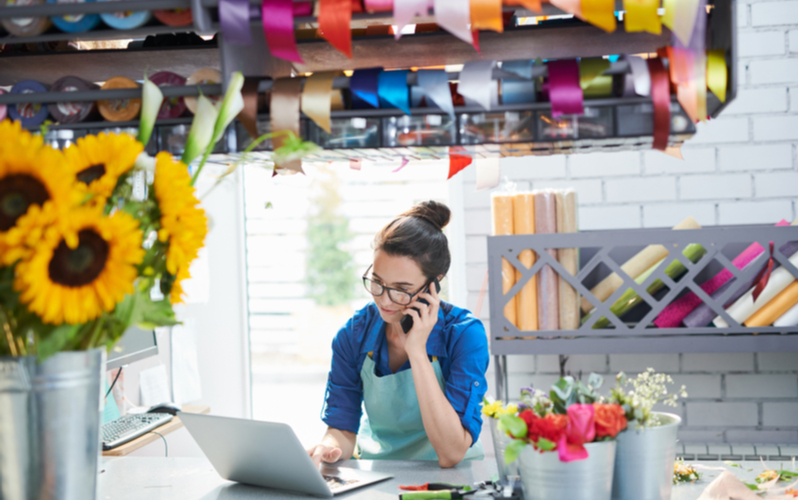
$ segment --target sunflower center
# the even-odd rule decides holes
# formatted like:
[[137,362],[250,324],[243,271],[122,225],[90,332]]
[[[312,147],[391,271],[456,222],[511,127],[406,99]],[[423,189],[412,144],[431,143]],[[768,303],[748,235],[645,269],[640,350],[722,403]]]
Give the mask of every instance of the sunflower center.
[[104,268],[109,254],[109,247],[107,242],[93,230],[87,229],[78,232],[79,242],[75,249],[71,249],[67,246],[66,242],[62,240],[54,253],[49,265],[49,275],[52,281],[68,287],[79,287],[93,282],[100,274]]
[[7,231],[12,228],[20,217],[26,213],[31,204],[41,205],[50,198],[48,192],[42,183],[33,177],[27,175],[13,174],[0,179],[0,231]]
[[91,184],[94,181],[101,178],[106,173],[105,164],[97,164],[89,167],[77,173],[76,177],[79,182],[82,182],[87,185]]

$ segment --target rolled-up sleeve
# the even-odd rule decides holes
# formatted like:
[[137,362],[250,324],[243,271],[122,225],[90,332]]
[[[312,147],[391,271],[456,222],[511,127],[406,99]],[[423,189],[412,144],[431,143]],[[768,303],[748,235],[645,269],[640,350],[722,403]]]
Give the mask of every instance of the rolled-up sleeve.
[[480,403],[487,390],[486,372],[489,362],[488,344],[484,327],[480,321],[473,318],[464,323],[453,326],[461,332],[455,336],[455,344],[452,351],[452,358],[449,377],[446,383],[445,394],[460,418],[464,428],[468,430],[472,436],[474,445],[480,434],[482,423]]
[[354,348],[354,334],[362,325],[364,316],[356,315],[337,333],[332,343],[332,356],[331,369],[329,373],[324,404],[322,414],[322,420],[330,427],[355,433],[358,432],[361,415],[361,405],[363,393],[358,364],[358,350]]

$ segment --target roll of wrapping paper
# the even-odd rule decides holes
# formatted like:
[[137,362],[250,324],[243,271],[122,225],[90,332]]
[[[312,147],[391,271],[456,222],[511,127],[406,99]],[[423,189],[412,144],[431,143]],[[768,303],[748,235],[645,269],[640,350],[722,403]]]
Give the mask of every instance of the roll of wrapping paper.
[[[101,17],[97,14],[79,14],[77,15],[52,16],[51,20],[56,27],[62,31],[69,33],[77,33],[89,31],[98,25]],[[74,3],[68,0],[47,0],[47,3]],[[95,0],[85,0],[90,2]]]
[[[24,37],[40,35],[49,29],[53,25],[49,17],[45,17],[33,18],[29,17],[27,18],[3,18],[0,23],[6,31],[12,35],[20,37]],[[45,3],[45,0],[6,0],[5,5],[40,5]]]
[[[555,270],[549,265],[543,267],[537,275],[538,325],[540,330],[559,330],[559,306],[558,287],[559,277]],[[539,191],[535,193],[534,202],[535,226],[537,234],[548,234],[557,232],[557,221],[556,194],[551,191]],[[554,259],[558,258],[557,249],[545,249]]]
[[[773,271],[766,286],[756,300],[753,296],[754,287],[752,288],[725,310],[733,319],[740,323],[744,322],[749,317],[763,307],[796,279],[785,267],[779,267]],[[729,327],[727,323],[721,316],[717,316],[713,321],[714,325],[720,328]],[[797,268],[798,263],[798,254],[796,253],[790,257],[789,261]]]
[[610,97],[612,93],[613,83],[613,76],[603,74],[610,66],[610,61],[602,58],[581,58],[579,63],[580,79],[580,84],[584,98],[591,98]]
[[[206,84],[218,84],[222,82],[222,78],[221,74],[217,69],[205,68],[196,71],[186,79],[186,86],[192,86]],[[185,96],[184,101],[187,108],[194,114],[197,108],[197,98],[192,96]],[[211,101],[215,103],[219,100],[221,96],[207,96]]]
[[[162,105],[157,115],[158,119],[177,118],[183,115],[187,108],[183,97],[172,97],[163,99]],[[168,71],[162,71],[152,75],[149,79],[158,86],[182,86],[186,85],[186,78]]]
[[[726,291],[731,286],[736,286],[735,291],[724,306],[728,307],[749,290],[753,285],[758,277],[759,271],[755,269],[756,261],[752,261],[743,268],[743,272],[752,276],[742,283],[737,280],[731,280],[727,282],[720,287],[711,295],[711,299],[718,300]],[[690,328],[697,328],[707,326],[718,314],[706,304],[701,304],[686,316],[683,320],[683,325]],[[798,242],[788,242],[780,247],[779,252],[785,256],[788,257],[798,251]],[[767,267],[764,263],[761,268]]]
[[333,91],[332,87],[334,78],[335,78],[343,73],[339,71],[330,71],[326,72],[316,72],[306,78],[302,93],[301,108],[302,112],[314,121],[317,125],[328,133],[331,133],[330,118],[332,107],[332,101]]
[[794,280],[790,285],[783,290],[764,306],[746,320],[745,325],[749,327],[754,327],[769,326],[798,303],[798,281]]
[[776,320],[773,324],[773,326],[778,327],[789,327],[798,325],[798,306],[799,305],[795,304],[784,314]]
[[[667,256],[669,252],[663,245],[650,245],[624,263],[621,267],[624,272],[634,279],[653,265]],[[614,273],[612,273],[595,286],[591,291],[599,301],[604,301],[609,297],[622,285],[623,281],[621,277]],[[673,230],[692,229],[699,229],[700,225],[691,217],[689,217],[673,228]],[[589,312],[593,307],[589,301],[584,297],[581,301],[581,308],[584,313]]]
[[153,11],[153,16],[162,23],[169,26],[178,27],[187,26],[193,24],[193,17],[191,9],[174,9],[172,10],[157,10]]
[[[84,122],[97,108],[95,102],[90,101],[76,102],[68,102],[63,101],[48,104],[48,111],[58,122],[63,124]],[[66,76],[56,81],[50,89],[51,92],[63,92],[86,91],[97,89],[97,85],[85,81],[77,77],[71,76]]]
[[[42,104],[24,103],[19,104],[12,105],[7,108],[7,113],[12,120],[19,120],[24,128],[38,127],[48,118],[48,107]],[[10,92],[11,94],[43,93],[48,91],[47,87],[38,82],[30,80],[24,80],[13,86]]]
[[[514,234],[514,218],[513,199],[512,195],[501,193],[493,193],[492,198],[492,234],[496,236]],[[502,271],[503,293],[504,295],[515,285],[515,267],[503,257],[502,262]],[[504,317],[512,324],[517,326],[516,303],[516,298],[512,296],[504,306]]]
[[[538,308],[536,278],[535,274],[522,288],[515,298],[516,302],[517,325],[520,330],[529,331],[538,330]],[[535,234],[534,193],[520,193],[513,196],[514,220],[514,235]],[[530,268],[535,262],[535,253],[531,250],[523,250],[518,257],[523,266]],[[518,269],[515,273],[515,283],[521,280],[522,274]]]
[[[580,325],[579,294],[574,288],[561,277],[559,277],[559,300],[560,312],[559,325],[561,330],[576,330]],[[557,233],[577,233],[577,208],[575,191],[569,190],[556,192]],[[578,271],[578,248],[559,248],[557,252],[559,262],[570,275],[575,276]]]
[[[141,27],[148,23],[152,17],[151,11],[143,10],[145,11],[124,11],[112,13],[102,13],[100,16],[104,23],[113,28],[121,30],[133,29]],[[111,0],[98,0],[101,1],[113,1]]]
[[[621,317],[628,312],[641,303],[643,300],[634,290],[629,288],[611,307],[610,310],[615,316]],[[689,244],[682,252],[684,256],[694,263],[698,262],[707,251],[699,244]],[[675,280],[687,270],[681,262],[676,259],[664,269],[664,273],[672,279]],[[638,284],[643,283],[659,266],[664,259],[661,259],[634,280]],[[651,296],[665,286],[661,279],[656,279],[646,289]],[[610,322],[607,318],[603,317],[593,325],[592,329],[605,328]],[[581,320],[585,322],[588,319],[588,315]]]
[[[272,132],[278,132],[286,130],[293,132],[296,136],[300,136],[300,101],[302,82],[302,78],[280,78],[275,80],[271,91],[270,102],[270,123]],[[275,174],[280,169],[296,172],[302,172],[302,161],[298,159],[283,163],[275,166]],[[286,136],[280,135],[273,138],[274,151],[280,148],[286,140]]]
[[[102,100],[97,102],[98,108],[102,116],[108,121],[117,122],[134,120],[139,114],[141,107],[141,99],[116,99],[114,100]],[[102,90],[111,89],[138,88],[138,84],[132,80],[124,77],[113,77],[105,82],[101,88]]]

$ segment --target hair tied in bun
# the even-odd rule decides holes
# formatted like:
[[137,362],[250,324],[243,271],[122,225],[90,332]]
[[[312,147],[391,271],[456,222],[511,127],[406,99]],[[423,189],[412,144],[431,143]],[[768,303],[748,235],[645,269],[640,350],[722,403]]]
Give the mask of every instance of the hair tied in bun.
[[451,212],[449,208],[445,205],[436,201],[430,200],[418,204],[402,214],[404,216],[421,218],[432,224],[440,230],[447,226],[450,220]]

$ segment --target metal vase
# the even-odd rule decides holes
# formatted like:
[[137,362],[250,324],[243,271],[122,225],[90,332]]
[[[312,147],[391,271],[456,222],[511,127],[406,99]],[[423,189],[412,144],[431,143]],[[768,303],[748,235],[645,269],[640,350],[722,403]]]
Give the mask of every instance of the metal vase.
[[657,426],[636,429],[634,424],[629,423],[630,428],[616,437],[617,445],[612,500],[670,500],[678,428],[682,419],[675,414],[665,413],[655,413],[661,423]]
[[610,500],[614,471],[615,441],[606,441],[585,444],[589,457],[584,460],[569,462],[560,462],[557,451],[541,453],[527,445],[519,456],[519,471],[527,500]]
[[504,457],[506,448],[513,439],[504,432],[501,432],[498,427],[500,421],[492,418],[489,423],[492,432],[492,436],[495,454],[498,470],[498,475],[500,479],[504,479],[510,475],[516,476],[519,474],[518,469],[518,460],[506,466]]
[[101,398],[101,382],[106,356],[105,349],[98,348],[90,351],[61,352],[38,364],[36,357],[0,357],[0,498],[7,500],[95,500],[100,450]]

